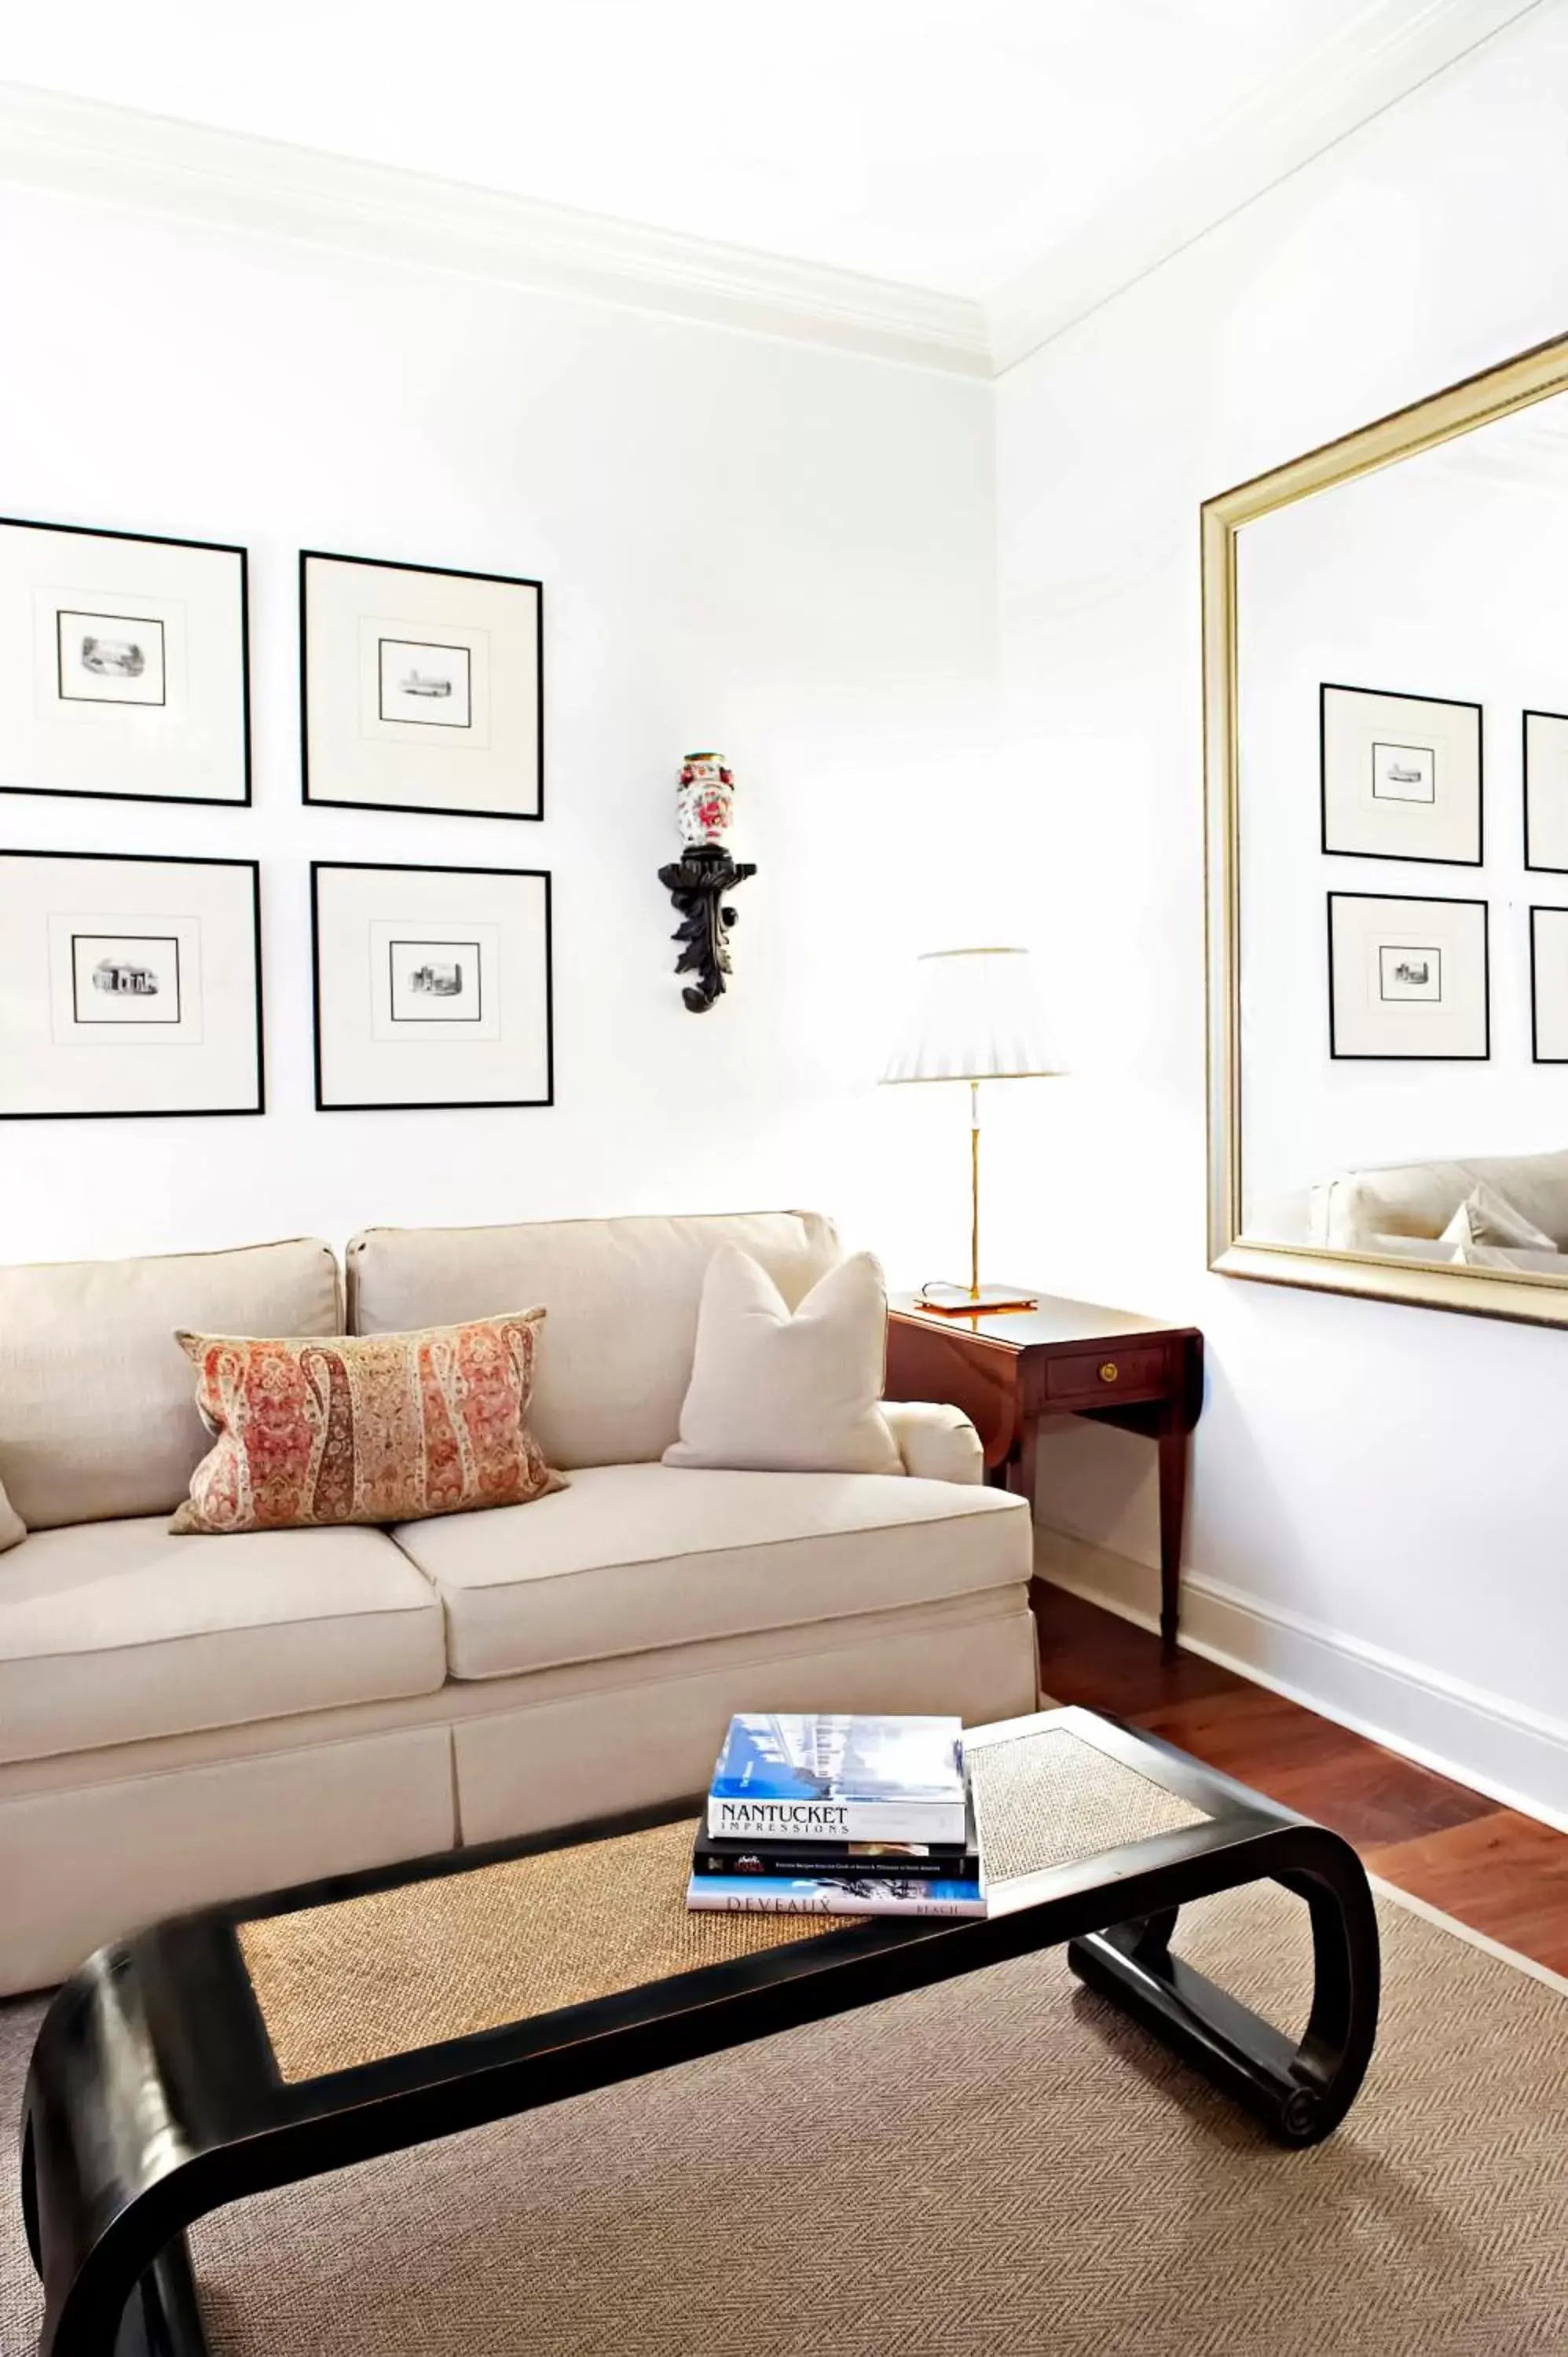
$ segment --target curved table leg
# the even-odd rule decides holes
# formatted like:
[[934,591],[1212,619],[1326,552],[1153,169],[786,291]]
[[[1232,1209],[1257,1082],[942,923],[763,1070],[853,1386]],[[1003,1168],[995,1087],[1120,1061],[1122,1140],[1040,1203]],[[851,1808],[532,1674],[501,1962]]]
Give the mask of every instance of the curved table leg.
[[20,2195],[27,2244],[35,2271],[41,2276],[42,2267],[38,2217],[35,2142],[30,2106],[25,2106],[23,2115],[21,2147]]
[[1380,1957],[1375,1911],[1364,1868],[1350,1845],[1324,1828],[1298,1825],[1247,1846],[1245,1882],[1272,1878],[1307,1901],[1316,1972],[1308,2028],[1298,2045],[1168,1950],[1176,1910],[1074,1939],[1068,1946],[1069,1965],[1081,1980],[1151,2030],[1225,2093],[1254,2113],[1281,2144],[1301,2147],[1317,2143],[1339,2125],[1359,2089],[1375,2042],[1380,1984]]

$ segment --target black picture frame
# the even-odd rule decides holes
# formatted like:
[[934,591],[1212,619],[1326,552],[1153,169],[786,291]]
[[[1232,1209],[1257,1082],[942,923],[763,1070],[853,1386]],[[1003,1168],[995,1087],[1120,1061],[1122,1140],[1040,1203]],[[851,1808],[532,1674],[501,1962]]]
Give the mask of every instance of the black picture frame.
[[[1485,865],[1486,809],[1485,735],[1483,705],[1475,700],[1360,686],[1346,682],[1320,682],[1318,691],[1318,726],[1320,848],[1325,856],[1373,859],[1382,862],[1477,868]],[[1477,791],[1477,850],[1474,859],[1448,858],[1430,855],[1351,849],[1329,843],[1326,722],[1328,695],[1336,694],[1384,698],[1392,701],[1434,704],[1475,714],[1476,728]]]
[[1568,866],[1559,867],[1531,857],[1530,742],[1531,719],[1555,721],[1568,727],[1568,714],[1526,706],[1521,715],[1520,741],[1520,759],[1523,867],[1530,872],[1550,874],[1568,874]]
[[[555,1103],[555,1060],[553,1028],[553,874],[550,869],[445,863],[328,860],[310,862],[310,899],[314,1101],[317,1113],[425,1113],[435,1110],[505,1111],[550,1109]],[[321,984],[321,876],[332,872],[499,877],[537,880],[542,884],[544,997],[545,1092],[539,1097],[330,1102],[324,1097]]]
[[266,1111],[264,984],[262,952],[260,862],[253,859],[158,854],[121,854],[75,849],[58,849],[30,846],[0,846],[0,861],[21,858],[81,861],[102,864],[232,869],[249,872],[251,886],[249,903],[254,981],[255,1103],[231,1106],[78,1108],[53,1110],[12,1110],[0,1105],[0,1121],[125,1120],[191,1120],[263,1116]]
[[0,791],[81,802],[102,800],[202,808],[241,809],[252,806],[253,786],[250,636],[249,551],[242,544],[15,516],[0,516],[0,533],[12,529],[65,534],[90,539],[117,540],[145,545],[188,549],[208,554],[232,556],[238,560],[243,792],[239,796],[166,794],[124,791],[35,786],[0,780]]
[[[1485,899],[1453,895],[1426,895],[1329,889],[1326,894],[1326,972],[1330,1060],[1357,1062],[1438,1063],[1490,1061],[1491,1058],[1489,904]],[[1384,1052],[1360,1052],[1339,1048],[1336,1017],[1335,963],[1335,904],[1340,900],[1397,901],[1414,906],[1465,907],[1481,909],[1482,1002],[1484,1046],[1477,1054],[1419,1056]]]
[[1531,904],[1528,911],[1530,966],[1531,1060],[1533,1063],[1551,1066],[1568,1064],[1568,1054],[1553,1056],[1541,1054],[1540,1047],[1539,983],[1538,967],[1538,919],[1543,916],[1558,916],[1568,921],[1568,907],[1551,904]]
[[[540,578],[317,549],[301,549],[298,561],[299,718],[302,802],[317,807],[365,810],[402,815],[442,815],[505,823],[541,823],[546,816],[544,635],[545,587]],[[536,597],[534,644],[535,697],[535,757],[538,782],[537,808],[530,811],[478,811],[456,804],[385,802],[313,792],[310,775],[310,704],[308,630],[309,566],[315,562],[532,590]]]

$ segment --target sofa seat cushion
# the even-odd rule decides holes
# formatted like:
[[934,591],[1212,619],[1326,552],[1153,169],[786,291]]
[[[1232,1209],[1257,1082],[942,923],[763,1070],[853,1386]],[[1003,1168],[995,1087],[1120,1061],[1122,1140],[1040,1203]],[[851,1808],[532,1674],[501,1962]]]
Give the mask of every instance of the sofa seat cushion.
[[174,1538],[160,1517],[92,1523],[31,1534],[0,1568],[0,1760],[34,1759],[370,1700],[435,1692],[446,1678],[441,1609],[427,1582],[382,1532],[346,1528]]
[[577,1469],[570,1488],[526,1506],[396,1527],[395,1539],[439,1590],[446,1613],[448,1666],[457,1678],[483,1678],[641,1652],[705,1639],[802,1625],[1026,1582],[1031,1574],[1031,1520],[1025,1501],[1000,1491],[899,1476],[698,1470],[644,1464]]

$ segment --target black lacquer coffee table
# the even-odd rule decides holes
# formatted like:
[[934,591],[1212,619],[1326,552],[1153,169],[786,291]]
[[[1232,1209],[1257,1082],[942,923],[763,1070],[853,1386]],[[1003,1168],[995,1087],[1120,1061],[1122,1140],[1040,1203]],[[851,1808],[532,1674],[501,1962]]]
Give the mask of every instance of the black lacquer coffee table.
[[[1348,1844],[1157,1740],[1074,1708],[1007,1722],[966,1738],[991,1908],[988,1919],[865,1919],[690,1913],[682,1902],[693,1815],[661,1810],[338,1879],[175,1919],[98,1952],[58,1995],[40,2029],[27,2085],[22,2191],[30,2246],[46,2288],[42,2357],[189,2357],[206,2347],[184,2232],[205,2213],[248,2195],[540,2106],[1063,1943],[1076,1975],[1146,2028],[1288,2146],[1315,2144],[1342,2120],[1360,2085],[1375,2040],[1380,1979],[1377,1922],[1365,1871]],[[1316,1966],[1310,2018],[1297,2044],[1170,1952],[1181,1905],[1264,1879],[1306,1900]]]

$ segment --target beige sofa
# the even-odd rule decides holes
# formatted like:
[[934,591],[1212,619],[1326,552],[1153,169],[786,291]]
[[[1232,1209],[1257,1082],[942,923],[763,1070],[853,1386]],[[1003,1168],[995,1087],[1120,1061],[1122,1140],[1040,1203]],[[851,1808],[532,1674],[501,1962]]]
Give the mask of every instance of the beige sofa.
[[[1442,1159],[1343,1171],[1316,1185],[1310,1195],[1307,1241],[1342,1250],[1447,1257],[1419,1251],[1440,1237],[1455,1211],[1479,1182],[1486,1182],[1534,1225],[1552,1237],[1560,1253],[1568,1250],[1568,1152],[1556,1151],[1525,1156]],[[1538,1252],[1527,1254],[1492,1254],[1506,1264],[1551,1266],[1551,1258]]]
[[0,1994],[52,1982],[106,1938],[186,1906],[679,1796],[702,1787],[729,1712],[739,1707],[950,1710],[973,1722],[1022,1713],[1036,1699],[1028,1512],[1022,1501],[984,1486],[974,1431],[955,1409],[890,1404],[906,1477],[687,1471],[662,1467],[690,1372],[702,1275],[717,1242],[734,1239],[758,1258],[794,1303],[839,1254],[831,1224],[811,1214],[763,1214],[362,1233],[347,1251],[348,1330],[371,1333],[545,1304],[532,1427],[571,1486],[532,1504],[398,1526],[175,1539],[166,1527],[207,1444],[173,1329],[308,1335],[343,1330],[344,1297],[331,1248],[303,1240],[216,1254],[0,1270],[0,1479],[29,1534],[0,1558]]

